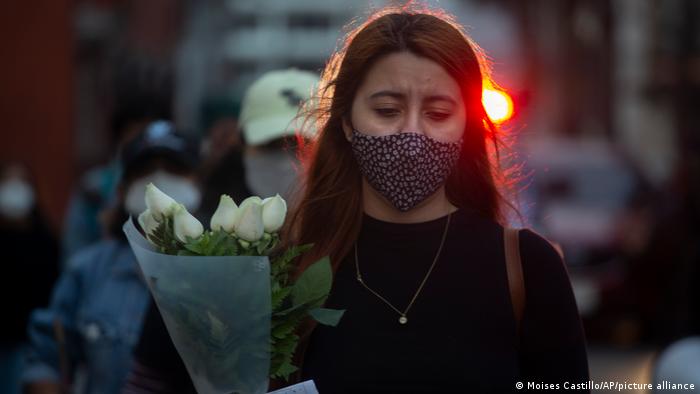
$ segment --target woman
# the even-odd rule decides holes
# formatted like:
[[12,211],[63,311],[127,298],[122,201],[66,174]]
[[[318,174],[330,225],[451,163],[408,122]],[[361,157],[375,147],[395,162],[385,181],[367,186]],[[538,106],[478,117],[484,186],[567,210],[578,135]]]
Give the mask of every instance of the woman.
[[320,256],[329,255],[336,269],[333,289],[326,307],[347,310],[338,327],[318,326],[308,331],[300,378],[314,380],[320,393],[365,392],[479,392],[515,390],[517,382],[546,384],[585,383],[588,379],[585,340],[567,272],[559,254],[546,240],[529,230],[522,230],[519,236],[526,300],[522,321],[516,321],[510,296],[503,249],[505,207],[509,206],[501,189],[508,181],[488,153],[499,148],[497,129],[488,119],[481,102],[482,80],[488,77],[480,52],[454,21],[438,12],[404,8],[383,10],[350,33],[344,47],[331,58],[324,73],[318,112],[318,138],[308,149],[304,192],[288,223],[286,240],[295,244],[315,243],[314,249],[299,262],[301,271]]
[[194,181],[196,157],[183,138],[173,133],[166,122],[154,122],[122,151],[122,176],[118,184],[115,206],[104,215],[107,237],[75,254],[54,288],[49,308],[37,310],[32,314],[29,325],[30,350],[22,379],[27,393],[55,393],[72,385],[75,393],[120,393],[132,361],[132,352],[140,335],[143,321],[150,299],[148,289],[142,278],[132,251],[122,230],[123,225],[130,215],[135,216],[145,210],[144,194],[146,185],[152,182],[192,209],[199,203],[199,191]]

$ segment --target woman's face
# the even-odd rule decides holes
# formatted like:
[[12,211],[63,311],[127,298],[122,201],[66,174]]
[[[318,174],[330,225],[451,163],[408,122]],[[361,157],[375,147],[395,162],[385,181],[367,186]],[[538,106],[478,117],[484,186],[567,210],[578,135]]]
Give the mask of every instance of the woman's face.
[[399,132],[412,132],[422,134],[442,142],[457,142],[466,128],[466,113],[462,95],[458,84],[441,66],[429,59],[417,56],[409,52],[400,52],[388,55],[377,61],[368,72],[354,97],[351,115],[352,126],[344,121],[344,131],[348,140],[352,139],[352,127],[365,134],[373,136],[382,136]]

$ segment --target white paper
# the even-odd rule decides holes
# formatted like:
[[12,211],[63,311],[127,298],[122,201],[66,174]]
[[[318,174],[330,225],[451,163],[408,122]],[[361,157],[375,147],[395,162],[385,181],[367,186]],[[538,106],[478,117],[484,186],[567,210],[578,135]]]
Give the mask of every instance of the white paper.
[[268,393],[269,394],[319,394],[314,383],[312,379],[304,382],[297,384]]

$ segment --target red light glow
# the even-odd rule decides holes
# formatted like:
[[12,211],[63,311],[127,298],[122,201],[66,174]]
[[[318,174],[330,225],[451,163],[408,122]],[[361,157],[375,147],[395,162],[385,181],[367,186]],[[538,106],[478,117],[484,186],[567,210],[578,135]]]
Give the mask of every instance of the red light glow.
[[498,124],[503,123],[512,118],[514,109],[513,102],[510,96],[507,92],[492,87],[485,83],[482,95],[482,102],[486,112],[492,122]]

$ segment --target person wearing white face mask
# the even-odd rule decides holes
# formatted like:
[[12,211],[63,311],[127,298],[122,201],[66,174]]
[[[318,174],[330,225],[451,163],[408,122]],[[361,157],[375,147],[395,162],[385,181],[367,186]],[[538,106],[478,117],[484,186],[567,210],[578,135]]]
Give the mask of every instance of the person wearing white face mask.
[[0,247],[3,252],[3,276],[6,280],[5,286],[0,286],[0,307],[4,312],[3,323],[0,327],[0,392],[10,394],[20,393],[20,375],[22,367],[22,357],[27,341],[26,327],[30,312],[35,308],[45,306],[48,302],[52,286],[59,274],[59,248],[57,239],[47,226],[45,220],[36,203],[35,188],[28,171],[24,166],[12,163],[0,166]]
[[173,174],[162,169],[159,169],[154,172],[144,177],[133,183],[127,193],[125,201],[125,207],[128,213],[136,216],[146,209],[144,198],[146,187],[149,183],[152,183],[169,196],[173,196],[178,202],[183,204],[190,211],[195,211],[199,206],[201,197],[201,193],[195,184],[191,179],[178,175]]
[[297,117],[299,110],[310,97],[319,80],[317,73],[293,69],[270,71],[258,79],[249,87],[244,96],[239,120],[245,145],[243,157],[247,182],[253,193],[260,196],[272,196],[278,193],[286,199],[290,196],[297,180],[297,171],[299,164],[295,156],[294,137],[297,130],[302,130],[301,138],[312,139],[314,135],[308,128],[301,128],[302,118]]
[[[211,96],[202,103],[202,114],[204,137],[201,147],[203,161],[200,173],[204,191],[202,211],[206,214],[212,214],[218,205],[220,194],[230,194],[237,202],[251,195],[272,196],[278,193],[285,198],[289,197],[296,183],[299,163],[295,156],[295,131],[301,127],[301,118],[296,115],[308,99],[320,77],[315,73],[292,69],[270,71],[259,78],[247,89],[241,103],[232,96]],[[313,133],[306,132],[300,136],[307,140],[313,138]]]
[[[115,223],[114,235],[122,236],[121,226],[126,219],[128,215],[137,216],[146,209],[144,198],[146,185],[152,183],[182,204],[191,212],[197,212],[201,204],[202,194],[196,178],[196,172],[199,157],[194,144],[174,132],[174,127],[171,122],[164,120],[159,120],[148,124],[143,133],[122,148],[121,157],[125,164],[124,177],[130,177],[129,186],[118,191],[118,198],[123,205],[123,209],[117,211],[121,212],[123,220],[110,221]],[[135,172],[127,175],[126,170]]]
[[0,187],[0,214],[6,218],[11,219],[20,219],[28,217],[35,204],[35,198],[32,186],[25,180],[18,177],[13,177],[3,181]]
[[[143,320],[150,301],[150,294],[141,276],[134,256],[122,231],[122,225],[131,216],[139,215],[145,208],[143,185],[152,182],[194,210],[198,209],[200,193],[194,179],[198,158],[194,146],[173,131],[172,125],[164,120],[150,124],[142,134],[122,148],[122,176],[118,185],[114,205],[101,216],[106,238],[77,252],[71,259],[54,290],[49,308],[36,310],[32,315],[29,326],[30,345],[22,380],[28,393],[58,392],[62,383],[75,381],[75,369],[82,366],[86,383],[75,392],[87,393],[119,393],[132,362],[132,353],[140,335]],[[55,340],[59,329],[65,339],[60,344]]]

